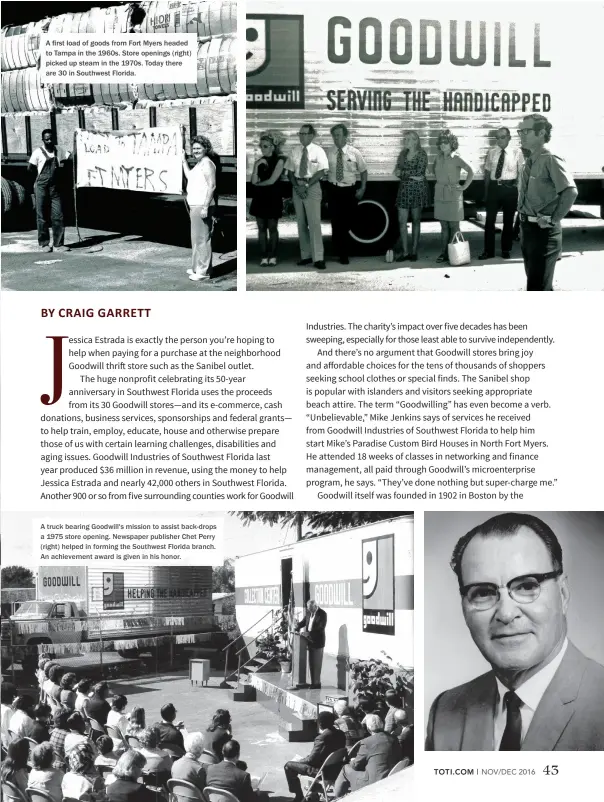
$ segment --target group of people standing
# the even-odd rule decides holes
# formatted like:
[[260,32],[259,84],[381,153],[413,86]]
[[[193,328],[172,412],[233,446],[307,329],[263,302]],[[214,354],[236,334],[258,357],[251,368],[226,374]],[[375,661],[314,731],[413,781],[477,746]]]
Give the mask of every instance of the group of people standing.
[[[326,151],[314,142],[316,131],[312,124],[301,125],[298,136],[300,141],[287,156],[282,153],[284,138],[280,132],[266,131],[260,137],[261,157],[255,162],[251,179],[254,193],[250,211],[257,221],[262,265],[277,265],[278,223],[283,211],[283,196],[280,180],[285,171],[291,184],[300,244],[299,266],[313,265],[320,270],[325,269],[324,249],[321,228],[322,181],[326,188],[332,231],[332,251],[341,264],[349,264],[351,241],[349,232],[356,205],[365,195],[367,183],[367,165],[361,152],[349,142],[349,130],[340,122],[331,128],[333,144]],[[576,185],[563,160],[546,147],[551,137],[552,125],[543,114],[532,114],[525,117],[518,129],[520,147],[511,146],[511,130],[502,126],[496,133],[497,145],[488,151],[484,168],[486,217],[484,248],[478,259],[489,259],[495,256],[495,223],[498,211],[503,209],[502,257],[509,260],[516,231],[514,217],[517,211],[528,290],[552,290],[554,269],[562,247],[561,221],[568,212],[577,196]],[[393,253],[394,261],[417,261],[423,209],[430,205],[428,156],[416,131],[406,131],[394,171],[399,181],[396,203],[400,234]],[[464,215],[464,192],[474,180],[473,167],[460,156],[458,138],[449,130],[443,130],[436,136],[437,155],[431,168],[434,179],[434,217],[441,225],[441,250],[436,262],[448,263],[448,247],[459,231]],[[409,219],[411,223],[411,238],[408,233]],[[460,181],[462,169],[467,175]]]

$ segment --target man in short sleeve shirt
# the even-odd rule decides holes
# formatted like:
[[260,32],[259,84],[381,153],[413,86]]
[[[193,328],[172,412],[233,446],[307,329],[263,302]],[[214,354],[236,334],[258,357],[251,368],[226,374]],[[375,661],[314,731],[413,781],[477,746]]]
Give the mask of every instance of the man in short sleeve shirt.
[[328,169],[328,161],[324,149],[313,143],[317,131],[312,124],[303,124],[299,132],[300,144],[293,148],[285,165],[293,188],[293,199],[297,220],[301,254],[301,258],[297,265],[303,266],[313,264],[318,269],[325,269],[324,252],[321,230],[321,204],[322,194],[319,181],[325,176]]
[[544,115],[532,114],[525,117],[518,129],[523,149],[530,151],[521,175],[518,206],[522,229],[522,246],[528,291],[552,291],[555,266],[562,249],[562,237],[561,222],[572,206],[578,194],[575,183],[562,158],[553,154],[545,145],[550,141],[552,126]]
[[[339,122],[330,129],[334,144],[327,152],[329,167],[328,177],[329,185],[329,207],[332,229],[332,247],[334,254],[338,256],[341,264],[349,264],[350,237],[349,232],[352,218],[357,204],[364,196],[367,178],[367,166],[360,151],[348,143],[348,128]],[[360,179],[360,185],[357,189],[357,175]]]

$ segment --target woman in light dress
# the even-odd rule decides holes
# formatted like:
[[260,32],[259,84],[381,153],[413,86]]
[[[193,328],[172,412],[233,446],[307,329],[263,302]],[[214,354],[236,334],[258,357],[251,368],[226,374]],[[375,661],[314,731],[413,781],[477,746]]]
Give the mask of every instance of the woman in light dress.
[[[440,263],[448,262],[448,246],[455,235],[460,230],[459,223],[464,219],[463,192],[472,182],[474,175],[472,168],[457,154],[458,144],[457,137],[447,129],[440,133],[437,140],[438,154],[434,164],[435,184],[434,207],[434,218],[440,221],[441,229],[441,252],[436,261]],[[462,169],[468,173],[464,182],[460,184],[460,173]]]

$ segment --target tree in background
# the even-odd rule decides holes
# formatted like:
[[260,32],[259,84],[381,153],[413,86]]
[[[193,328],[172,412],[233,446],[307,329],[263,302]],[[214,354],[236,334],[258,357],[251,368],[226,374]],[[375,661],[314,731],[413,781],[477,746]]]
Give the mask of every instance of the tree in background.
[[224,561],[223,566],[213,567],[212,586],[212,593],[226,593],[235,591],[235,587],[234,564],[232,559],[228,559]]
[[[358,511],[342,512],[296,512],[278,511],[250,512],[241,511],[230,513],[241,519],[245,526],[255,522],[267,524],[270,526],[279,525],[283,528],[295,525],[297,532],[297,540],[314,537],[343,529],[412,514],[411,512],[362,512]],[[305,527],[309,531],[303,532]]]
[[22,566],[6,566],[1,569],[1,584],[4,589],[11,588],[31,588],[35,587],[34,575],[32,571]]

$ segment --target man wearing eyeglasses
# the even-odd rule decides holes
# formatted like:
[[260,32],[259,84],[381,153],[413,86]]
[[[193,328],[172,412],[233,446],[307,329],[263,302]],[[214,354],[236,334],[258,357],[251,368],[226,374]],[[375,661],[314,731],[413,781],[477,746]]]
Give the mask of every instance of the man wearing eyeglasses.
[[495,224],[498,211],[503,209],[503,227],[501,241],[502,257],[508,260],[511,256],[513,238],[514,216],[517,208],[518,196],[518,182],[524,161],[521,149],[511,145],[511,135],[508,127],[502,127],[496,131],[497,146],[490,149],[487,154],[484,171],[486,215],[484,245],[484,251],[480,254],[479,259],[489,259],[495,256]]
[[491,671],[469,682],[440,694],[431,706],[425,749],[436,751],[569,751],[604,750],[604,667],[586,657],[568,640],[566,615],[571,595],[563,568],[561,547],[552,529],[537,517],[526,514],[506,513],[492,518],[473,529],[460,539],[454,549],[451,566],[458,580],[463,615],[473,640],[483,656],[491,664]]
[[561,222],[571,208],[578,194],[574,180],[563,159],[552,153],[545,145],[550,141],[552,126],[544,115],[532,114],[525,117],[518,129],[522,148],[531,151],[522,172],[519,190],[518,208],[522,229],[522,249],[527,279],[527,291],[552,291],[555,266],[562,249],[562,235]]

